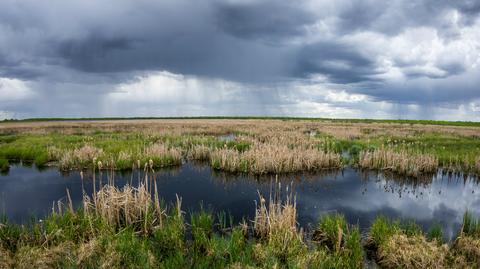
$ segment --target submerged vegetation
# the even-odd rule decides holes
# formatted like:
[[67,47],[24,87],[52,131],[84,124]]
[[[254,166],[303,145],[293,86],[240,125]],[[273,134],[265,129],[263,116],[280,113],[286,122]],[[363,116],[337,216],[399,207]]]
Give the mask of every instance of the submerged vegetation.
[[[34,163],[38,166],[57,166],[62,170],[99,168],[124,170],[139,168],[139,164],[152,160],[154,168],[179,165],[185,160],[197,160],[209,162],[214,169],[254,174],[287,173],[339,168],[348,165],[366,169],[389,171],[403,175],[414,177],[435,173],[439,168],[446,172],[480,174],[480,129],[475,125],[460,126],[417,124],[413,121],[403,125],[398,122],[328,121],[265,119],[239,119],[235,120],[221,119],[171,119],[167,120],[131,120],[76,122],[10,122],[0,124],[0,166],[4,172],[10,164],[18,161]],[[91,162],[92,158],[96,158],[96,162]]]

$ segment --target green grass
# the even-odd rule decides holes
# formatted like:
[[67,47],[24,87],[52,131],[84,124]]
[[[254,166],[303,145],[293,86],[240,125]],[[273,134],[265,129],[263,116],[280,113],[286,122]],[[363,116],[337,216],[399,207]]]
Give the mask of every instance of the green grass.
[[412,154],[431,154],[437,158],[440,166],[457,172],[476,173],[480,173],[475,166],[475,162],[480,154],[480,138],[476,137],[469,137],[457,135],[447,135],[428,133],[430,134],[418,134],[413,137],[377,136],[378,137],[361,138],[350,140],[334,139],[336,138],[320,135],[316,136],[319,141],[318,149],[331,150],[338,153],[347,153],[348,157],[343,159],[345,164],[351,164],[355,165],[358,161],[359,153],[366,150],[372,151],[381,147],[398,151],[406,151]]
[[323,268],[333,267],[338,268],[361,268],[364,254],[359,227],[357,226],[348,225],[343,215],[337,214],[322,216],[313,234],[313,239],[317,244],[319,250],[327,253],[331,257]]
[[[48,265],[53,268],[213,268],[246,267],[259,268],[362,268],[365,250],[358,227],[347,223],[342,215],[337,214],[323,216],[315,228],[312,240],[302,236],[283,244],[277,238],[255,238],[238,225],[221,223],[224,217],[216,216],[210,211],[201,210],[191,214],[190,223],[186,223],[181,214],[174,209],[169,211],[162,226],[147,234],[137,233],[135,227],[127,225],[113,228],[99,216],[83,214],[83,210],[52,214],[41,222],[35,221],[21,226],[10,222],[4,217],[0,219],[0,267],[28,268]],[[434,225],[427,236],[416,224],[409,222],[394,221],[379,216],[372,224],[369,231],[369,240],[373,240],[378,247],[382,247],[392,236],[401,234],[410,238],[428,238],[427,242],[442,244],[438,239],[442,237],[441,229]],[[469,212],[464,215],[463,236],[479,238],[479,223]],[[467,262],[475,261],[476,257],[464,249],[458,250],[459,246],[453,245],[446,260],[454,263],[456,255],[464,255]],[[411,244],[418,244],[418,240],[413,240]],[[218,231],[219,226],[225,231]]]
[[6,172],[8,171],[10,166],[9,167],[9,163],[7,159],[1,158],[0,159],[0,172]]
[[469,211],[466,211],[463,217],[462,230],[461,232],[466,235],[469,236],[480,238],[480,219],[476,219]]
[[215,231],[214,217],[210,212],[203,211],[193,214],[188,232],[192,235],[190,240],[186,234],[186,226],[183,220],[176,213],[169,215],[163,226],[149,235],[139,235],[132,227],[126,226],[117,231],[108,226],[100,219],[87,217],[79,212],[74,214],[52,215],[40,223],[33,223],[29,226],[19,226],[3,220],[0,229],[0,255],[11,257],[14,268],[27,265],[35,267],[41,264],[48,264],[55,268],[71,267],[90,268],[108,267],[113,268],[225,268],[233,265],[250,266],[261,268],[270,268],[275,266],[283,268],[295,268],[306,259],[310,263],[314,262],[318,264],[322,261],[314,259],[335,259],[339,264],[348,264],[342,261],[343,257],[333,257],[333,254],[327,254],[323,257],[318,256],[310,257],[311,252],[303,242],[297,241],[296,252],[287,252],[293,250],[290,245],[287,250],[275,248],[266,241],[248,238],[240,227],[231,227],[230,231],[225,234],[220,234]]

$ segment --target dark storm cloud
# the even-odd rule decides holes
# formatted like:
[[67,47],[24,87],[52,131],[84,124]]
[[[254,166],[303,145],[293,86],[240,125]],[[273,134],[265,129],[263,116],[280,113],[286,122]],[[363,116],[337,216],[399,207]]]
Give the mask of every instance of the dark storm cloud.
[[59,44],[59,55],[67,60],[68,64],[82,70],[90,72],[102,72],[103,70],[114,71],[122,71],[120,66],[118,66],[115,62],[108,59],[111,55],[122,54],[127,50],[132,48],[134,42],[123,38],[109,38],[93,35],[80,41],[70,40],[63,42]]
[[390,35],[395,35],[410,27],[428,26],[436,28],[440,34],[448,34],[449,28],[451,21],[445,23],[447,12],[455,10],[462,14],[460,24],[470,25],[477,19],[480,12],[480,1],[474,0],[435,0],[413,1],[388,1],[366,0],[355,0],[353,1],[339,2],[338,9],[338,22],[337,29],[342,33],[347,34],[353,31],[375,31]]
[[370,84],[360,85],[351,91],[354,92],[365,94],[379,101],[388,101],[393,103],[431,105],[436,103],[444,106],[457,105],[464,103],[466,101],[480,100],[479,86],[480,84],[480,67],[477,66],[474,70],[449,78],[448,77],[433,79],[428,78],[424,76],[420,76],[406,81],[385,81],[374,84]]
[[359,52],[356,48],[347,44],[330,42],[320,42],[305,47],[300,50],[297,60],[296,74],[305,77],[316,74],[321,74],[327,76],[329,80],[334,83],[345,84],[369,81],[373,79],[372,76],[379,73],[376,69],[375,61]]
[[214,6],[217,26],[227,33],[240,38],[244,38],[248,39],[253,38],[264,39],[272,42],[304,34],[304,27],[315,22],[316,19],[313,13],[301,8],[301,1],[283,1],[267,0],[269,1],[251,2],[234,2],[218,3]]
[[[279,98],[275,90],[292,91],[296,82],[307,85],[318,77],[325,78],[324,85],[350,93],[367,95],[375,100],[401,103],[444,102],[451,100],[466,102],[480,98],[480,92],[470,83],[480,72],[474,67],[479,54],[480,46],[471,35],[464,41],[467,27],[477,27],[480,10],[480,2],[473,0],[382,1],[378,0],[350,1],[297,0],[293,1],[269,0],[223,0],[186,1],[118,0],[114,4],[102,1],[70,1],[52,0],[47,4],[33,0],[4,0],[0,9],[0,77],[15,78],[25,81],[41,96],[54,92],[60,98],[65,95],[71,105],[77,99],[79,103],[113,91],[119,84],[128,83],[140,75],[162,71],[209,80],[218,79],[238,83],[246,88],[256,87],[263,90],[249,92],[267,105],[283,105],[286,101]],[[436,46],[422,53],[413,54],[415,43],[401,42],[413,37],[402,37],[405,32],[420,28],[433,29]],[[81,98],[70,91],[82,91],[82,84],[88,88],[88,98]],[[438,52],[438,48],[456,42],[459,48]],[[237,100],[242,100],[241,91],[237,91]],[[384,40],[379,43],[371,33]],[[15,110],[23,110],[19,104]],[[358,39],[362,34],[368,37]]]

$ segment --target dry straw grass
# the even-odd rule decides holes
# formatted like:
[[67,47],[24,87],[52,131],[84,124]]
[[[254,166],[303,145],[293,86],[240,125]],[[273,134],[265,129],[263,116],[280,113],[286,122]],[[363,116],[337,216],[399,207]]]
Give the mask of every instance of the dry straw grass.
[[11,268],[26,269],[37,268],[42,269],[57,268],[61,268],[66,265],[63,263],[73,261],[75,258],[75,245],[71,242],[65,242],[58,245],[47,248],[41,247],[23,247],[18,250],[15,255],[15,265]]
[[286,196],[284,200],[282,198],[282,188],[281,183],[275,183],[275,189],[270,194],[268,203],[263,196],[259,192],[259,198],[260,202],[257,206],[255,214],[254,225],[254,232],[256,236],[270,240],[281,240],[280,244],[286,248],[288,247],[288,243],[295,239],[302,238],[297,230],[297,225],[296,218],[297,214],[296,203],[296,198],[288,187],[286,189]]
[[193,160],[206,161],[210,159],[211,151],[213,150],[209,147],[204,145],[195,145],[191,147],[191,148],[188,152],[188,156],[187,154],[188,159]]
[[405,151],[400,151],[398,152],[383,148],[372,151],[364,151],[360,153],[359,160],[359,167],[367,169],[375,169],[391,171],[400,174],[415,177],[419,177],[423,174],[434,173],[438,170],[438,161],[435,156],[426,154],[415,154]]
[[101,158],[104,154],[103,150],[87,144],[82,147],[72,150],[67,151],[63,151],[63,152],[59,150],[54,148],[50,149],[50,154],[53,155],[58,154],[59,165],[62,170],[67,170],[73,168],[78,168],[82,169],[85,168],[87,164],[91,164],[93,159]]
[[[137,231],[147,234],[158,228],[162,228],[166,213],[166,209],[161,206],[156,183],[153,184],[153,187],[149,187],[150,178],[146,175],[144,181],[140,182],[137,187],[133,187],[127,184],[123,188],[119,189],[111,184],[104,185],[95,193],[91,197],[86,194],[83,195],[83,208],[87,216],[100,217],[106,221],[109,225],[119,228],[127,226],[135,227]],[[177,199],[177,206],[181,207],[181,200]]]
[[12,258],[12,254],[9,252],[11,251],[5,250],[1,245],[0,247],[0,268],[13,268],[14,261]]
[[461,264],[465,264],[467,259],[471,263],[476,264],[480,266],[480,239],[462,235],[456,239],[455,243],[452,249],[456,255],[459,255],[455,262]]
[[252,134],[265,134],[279,132],[283,133],[304,132],[315,130],[338,138],[349,139],[359,137],[371,137],[381,135],[391,135],[399,137],[406,137],[421,133],[433,133],[457,135],[472,137],[478,137],[478,127],[429,125],[417,124],[377,123],[355,123],[301,120],[287,121],[272,119],[267,120],[245,119],[160,119],[156,120],[110,120],[82,121],[18,122],[0,123],[0,133],[37,133],[41,134],[55,132],[67,134],[72,134],[80,132],[91,133],[97,130],[108,132],[138,132],[148,134],[171,134],[175,135],[190,134],[203,134],[220,135],[239,131]]
[[176,161],[180,161],[182,157],[182,153],[180,149],[176,148],[170,147],[168,145],[161,143],[156,143],[144,149],[144,156],[155,157],[160,157],[158,158],[166,157],[174,159]]
[[232,172],[247,172],[255,174],[280,173],[287,173],[305,171],[313,171],[323,169],[341,168],[341,155],[334,153],[327,153],[311,148],[304,149],[300,148],[289,148],[288,146],[277,144],[256,144],[248,150],[244,152],[239,152],[232,149],[220,149],[216,150],[211,153],[211,162],[214,168]]
[[439,245],[436,241],[430,242],[427,241],[424,236],[409,236],[402,234],[395,234],[378,249],[378,262],[381,267],[386,268],[404,268],[408,269],[427,268],[446,268],[446,260],[448,253],[448,247],[445,245]]

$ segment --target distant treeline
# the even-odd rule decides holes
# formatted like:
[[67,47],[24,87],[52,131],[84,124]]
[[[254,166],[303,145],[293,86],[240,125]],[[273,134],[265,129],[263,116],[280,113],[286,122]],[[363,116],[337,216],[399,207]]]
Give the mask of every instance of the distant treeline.
[[265,116],[197,116],[195,117],[102,117],[94,118],[96,117],[88,118],[37,118],[15,119],[6,119],[0,122],[30,122],[53,121],[83,121],[106,120],[149,120],[162,119],[166,120],[171,119],[173,120],[178,119],[246,119],[275,120],[297,120],[320,121],[348,123],[388,123],[411,124],[440,125],[465,126],[471,126],[480,127],[480,122],[465,121],[421,120],[391,119],[349,119],[327,118],[299,117],[287,117]]

